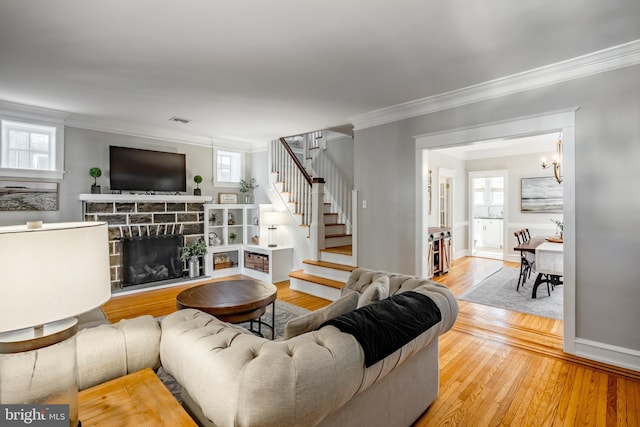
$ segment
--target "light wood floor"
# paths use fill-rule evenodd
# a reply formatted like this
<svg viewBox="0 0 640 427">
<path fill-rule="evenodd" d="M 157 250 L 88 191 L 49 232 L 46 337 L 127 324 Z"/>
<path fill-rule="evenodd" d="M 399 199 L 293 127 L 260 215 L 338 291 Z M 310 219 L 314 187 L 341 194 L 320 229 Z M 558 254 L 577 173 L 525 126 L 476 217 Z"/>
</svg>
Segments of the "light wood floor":
<svg viewBox="0 0 640 427">
<path fill-rule="evenodd" d="M 640 426 L 640 372 L 627 370 L 567 355 L 562 350 L 562 322 L 471 303 L 459 300 L 460 313 L 455 326 L 440 338 L 440 396 L 416 422 L 416 426 Z M 166 315 L 175 310 L 175 294 L 189 285 L 112 298 L 103 308 L 111 321 L 143 314 Z M 517 264 L 488 259 L 468 257 L 455 261 L 450 272 L 435 279 L 445 284 L 458 296 L 490 274 L 505 265 L 517 267 Z M 314 311 L 326 305 L 328 301 L 288 289 L 288 282 L 278 284 L 278 298 Z"/>
</svg>

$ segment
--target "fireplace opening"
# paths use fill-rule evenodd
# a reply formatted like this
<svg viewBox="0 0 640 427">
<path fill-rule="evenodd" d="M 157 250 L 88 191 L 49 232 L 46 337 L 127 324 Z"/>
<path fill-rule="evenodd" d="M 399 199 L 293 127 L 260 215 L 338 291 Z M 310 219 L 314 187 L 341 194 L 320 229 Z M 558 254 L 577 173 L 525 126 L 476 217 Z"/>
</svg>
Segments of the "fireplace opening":
<svg viewBox="0 0 640 427">
<path fill-rule="evenodd" d="M 123 263 L 123 275 L 122 286 L 124 287 L 160 281 L 182 277 L 182 263 L 180 254 L 183 238 L 182 234 L 135 237 L 126 237 L 122 239 Z"/>
</svg>

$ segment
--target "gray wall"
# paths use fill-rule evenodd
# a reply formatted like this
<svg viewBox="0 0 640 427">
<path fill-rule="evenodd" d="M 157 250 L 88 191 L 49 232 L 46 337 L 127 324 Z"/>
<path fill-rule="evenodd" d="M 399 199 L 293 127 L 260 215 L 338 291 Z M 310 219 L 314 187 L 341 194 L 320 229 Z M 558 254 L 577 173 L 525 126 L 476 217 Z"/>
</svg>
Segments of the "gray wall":
<svg viewBox="0 0 640 427">
<path fill-rule="evenodd" d="M 640 203 L 637 192 L 640 187 L 640 78 L 640 66 L 634 66 L 568 82 L 371 128 L 355 131 L 355 187 L 368 202 L 368 209 L 359 208 L 359 231 L 358 236 L 359 262 L 361 266 L 405 273 L 415 273 L 416 206 L 415 147 L 414 136 L 428 133 L 478 125 L 580 106 L 576 114 L 575 192 L 576 220 L 576 337 L 582 339 L 640 351 L 640 334 L 633 325 L 640 325 L 640 271 L 635 268 L 640 250 Z"/>
<path fill-rule="evenodd" d="M 109 145 L 182 153 L 186 155 L 187 177 L 187 194 L 192 194 L 195 187 L 193 175 L 202 175 L 203 181 L 199 186 L 202 190 L 202 195 L 213 196 L 216 202 L 218 192 L 238 192 L 237 188 L 232 189 L 218 187 L 214 188 L 212 184 L 212 148 L 113 133 L 102 132 L 66 127 L 65 132 L 65 178 L 59 182 L 59 210 L 54 212 L 0 212 L 0 225 L 24 224 L 28 220 L 42 220 L 46 222 L 82 221 L 82 208 L 77 196 L 82 193 L 89 193 L 93 180 L 88 173 L 89 167 L 96 166 L 102 168 L 103 176 L 97 180 L 104 194 L 109 192 Z M 246 155 L 246 176 L 252 177 L 254 167 L 262 180 L 266 180 L 267 161 L 261 157 L 266 157 L 266 152 Z M 256 202 L 266 202 L 266 196 L 260 197 L 260 191 L 256 191 Z M 260 186 L 264 189 L 264 184 L 260 181 Z"/>
</svg>

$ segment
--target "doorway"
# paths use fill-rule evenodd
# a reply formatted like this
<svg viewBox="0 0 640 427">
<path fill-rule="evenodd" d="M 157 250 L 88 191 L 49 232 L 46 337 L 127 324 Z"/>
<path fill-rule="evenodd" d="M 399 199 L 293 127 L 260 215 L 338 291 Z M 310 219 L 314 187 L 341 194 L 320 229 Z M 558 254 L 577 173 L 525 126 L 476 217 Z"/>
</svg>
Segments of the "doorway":
<svg viewBox="0 0 640 427">
<path fill-rule="evenodd" d="M 428 194 L 429 150 L 440 148 L 459 146 L 490 140 L 519 138 L 546 133 L 562 132 L 564 145 L 563 158 L 563 178 L 564 194 L 563 199 L 564 211 L 563 215 L 564 227 L 564 305 L 563 309 L 564 321 L 564 351 L 571 354 L 576 354 L 575 316 L 575 157 L 575 108 L 525 117 L 443 132 L 415 136 L 417 154 L 416 175 L 419 184 L 416 193 L 417 201 L 416 208 L 420 210 L 416 216 L 416 229 L 419 233 L 418 240 L 417 263 L 416 274 L 428 278 L 427 248 L 428 240 L 427 232 L 430 222 L 427 208 L 430 195 Z M 456 236 L 468 235 L 469 219 L 466 224 L 454 228 L 452 237 L 455 242 Z"/>
<path fill-rule="evenodd" d="M 509 204 L 507 187 L 508 179 L 508 170 L 493 171 L 469 172 L 469 209 L 468 216 L 470 220 L 469 234 L 470 250 L 472 256 L 483 257 L 504 260 L 505 256 L 506 238 L 505 228 L 507 223 L 506 217 L 508 212 L 506 208 Z"/>
</svg>

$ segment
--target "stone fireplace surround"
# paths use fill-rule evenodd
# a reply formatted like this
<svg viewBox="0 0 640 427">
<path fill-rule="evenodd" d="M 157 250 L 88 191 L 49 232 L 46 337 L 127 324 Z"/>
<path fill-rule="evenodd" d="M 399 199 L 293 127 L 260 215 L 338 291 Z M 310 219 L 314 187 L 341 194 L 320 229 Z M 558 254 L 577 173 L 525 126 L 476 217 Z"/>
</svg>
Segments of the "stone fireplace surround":
<svg viewBox="0 0 640 427">
<path fill-rule="evenodd" d="M 211 203 L 212 197 L 208 196 L 99 194 L 98 194 L 81 194 L 83 221 L 103 221 L 108 223 L 111 278 L 111 286 L 112 292 L 122 291 L 123 274 L 122 269 L 122 247 L 121 238 L 135 236 L 152 236 L 164 234 L 177 233 L 183 234 L 185 244 L 204 236 L 204 216 L 203 203 Z M 145 287 L 154 286 L 148 283 Z"/>
</svg>

